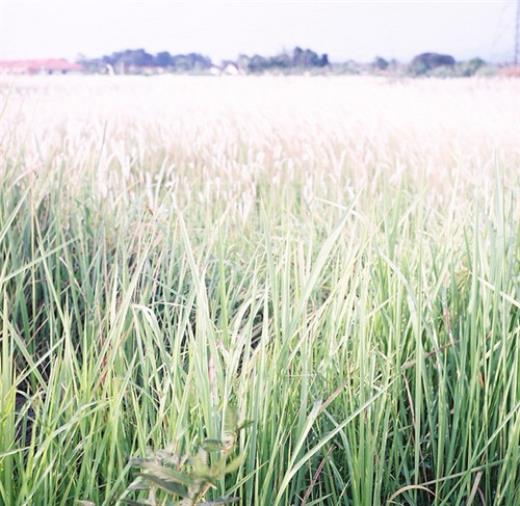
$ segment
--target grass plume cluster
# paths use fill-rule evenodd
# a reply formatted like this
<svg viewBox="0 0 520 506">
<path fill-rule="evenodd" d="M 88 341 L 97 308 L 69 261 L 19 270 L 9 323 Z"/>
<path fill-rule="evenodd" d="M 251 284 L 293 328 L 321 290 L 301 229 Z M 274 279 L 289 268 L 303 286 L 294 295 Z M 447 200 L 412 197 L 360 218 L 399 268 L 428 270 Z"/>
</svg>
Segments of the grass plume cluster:
<svg viewBox="0 0 520 506">
<path fill-rule="evenodd" d="M 164 448 L 181 455 L 193 453 L 204 440 L 221 440 L 227 411 L 237 408 L 237 423 L 253 422 L 235 441 L 236 464 L 207 497 L 234 496 L 242 506 L 424 504 L 520 504 L 520 214 L 519 83 L 506 81 L 394 82 L 336 78 L 223 78 L 99 79 L 26 80 L 1 85 L 0 157 L 0 505 L 115 504 L 121 497 L 145 501 L 146 495 L 125 492 L 135 478 L 130 460 Z"/>
</svg>

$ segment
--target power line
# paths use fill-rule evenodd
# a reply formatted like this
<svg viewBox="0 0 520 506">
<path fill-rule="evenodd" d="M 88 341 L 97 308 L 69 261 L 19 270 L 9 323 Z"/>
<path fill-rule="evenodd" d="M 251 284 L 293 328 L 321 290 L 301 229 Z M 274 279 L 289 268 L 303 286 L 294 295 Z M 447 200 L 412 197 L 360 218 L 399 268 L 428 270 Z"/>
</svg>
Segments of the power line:
<svg viewBox="0 0 520 506">
<path fill-rule="evenodd" d="M 517 0 L 516 16 L 515 31 L 515 41 L 514 60 L 514 64 L 517 65 L 520 63 L 520 0 Z"/>
</svg>

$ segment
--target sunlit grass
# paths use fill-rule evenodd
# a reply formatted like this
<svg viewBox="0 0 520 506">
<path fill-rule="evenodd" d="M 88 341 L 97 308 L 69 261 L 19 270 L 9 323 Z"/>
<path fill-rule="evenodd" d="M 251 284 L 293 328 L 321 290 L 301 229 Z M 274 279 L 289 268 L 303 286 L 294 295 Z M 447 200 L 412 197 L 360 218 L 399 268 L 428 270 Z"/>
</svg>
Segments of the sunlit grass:
<svg viewBox="0 0 520 506">
<path fill-rule="evenodd" d="M 519 83 L 504 81 L 421 81 L 396 83 L 338 78 L 236 78 L 92 79 L 25 80 L 1 87 L 0 157 L 0 505 L 115 504 L 136 476 L 129 460 L 165 448 L 183 455 L 194 450 L 206 438 L 221 438 L 226 410 L 237 408 L 239 422 L 253 422 L 238 438 L 236 454 L 244 457 L 239 468 L 220 481 L 214 496 L 239 496 L 241 505 L 520 504 L 520 214 Z"/>
</svg>

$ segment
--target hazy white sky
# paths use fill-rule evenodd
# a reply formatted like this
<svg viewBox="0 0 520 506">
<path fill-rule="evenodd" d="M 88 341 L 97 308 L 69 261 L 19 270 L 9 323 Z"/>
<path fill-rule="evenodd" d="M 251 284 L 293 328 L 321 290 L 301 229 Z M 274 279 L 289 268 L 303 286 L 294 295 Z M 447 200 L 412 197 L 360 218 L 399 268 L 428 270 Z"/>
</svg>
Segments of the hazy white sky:
<svg viewBox="0 0 520 506">
<path fill-rule="evenodd" d="M 216 61 L 228 57 L 235 57 L 239 52 L 269 54 L 298 45 L 329 53 L 331 60 L 349 59 L 371 60 L 375 55 L 408 59 L 422 51 L 448 52 L 459 58 L 477 56 L 500 61 L 512 59 L 516 0 L 407 0 L 351 1 L 243 0 L 239 1 L 205 0 L 177 1 L 171 0 L 0 0 L 0 58 L 48 57 L 61 56 L 73 58 L 79 53 L 95 56 L 125 48 L 143 47 L 150 51 L 167 50 L 173 53 L 195 51 L 209 55 Z"/>
</svg>

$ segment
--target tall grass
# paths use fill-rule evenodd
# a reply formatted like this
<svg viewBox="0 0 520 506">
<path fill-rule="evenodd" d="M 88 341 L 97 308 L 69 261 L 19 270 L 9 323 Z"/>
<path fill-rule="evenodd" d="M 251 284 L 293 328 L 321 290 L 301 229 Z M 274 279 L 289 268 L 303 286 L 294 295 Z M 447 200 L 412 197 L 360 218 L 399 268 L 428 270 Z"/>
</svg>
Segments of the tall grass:
<svg viewBox="0 0 520 506">
<path fill-rule="evenodd" d="M 518 83 L 503 81 L 385 83 L 352 79 L 258 78 L 238 79 L 86 80 L 24 81 L 2 87 L 0 212 L 0 503 L 7 505 L 115 504 L 119 499 L 140 497 L 126 490 L 136 475 L 129 461 L 166 448 L 181 455 L 194 450 L 204 438 L 220 438 L 226 411 L 237 409 L 239 421 L 253 422 L 240 436 L 235 454 L 244 456 L 239 468 L 220 481 L 214 496 L 238 495 L 241 505 L 520 504 L 520 231 Z"/>
</svg>

